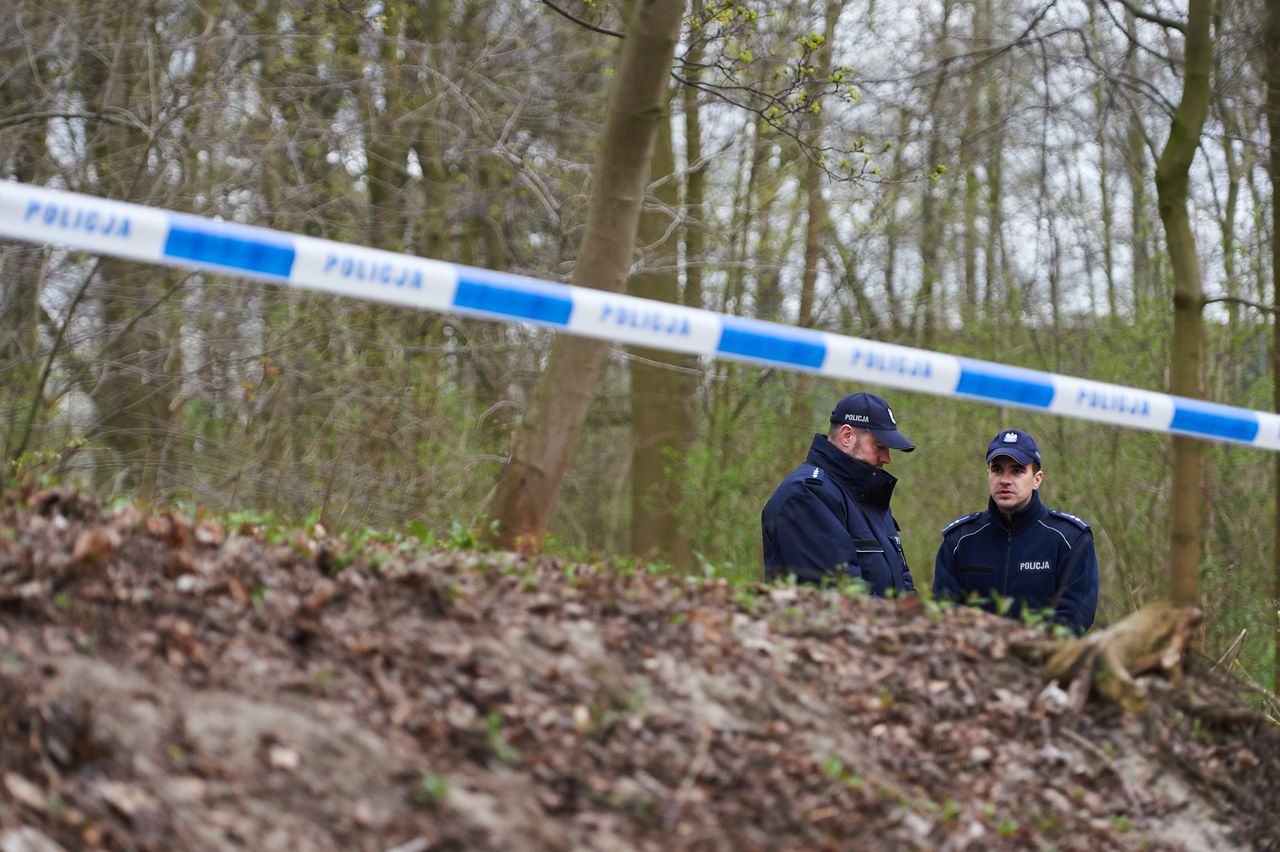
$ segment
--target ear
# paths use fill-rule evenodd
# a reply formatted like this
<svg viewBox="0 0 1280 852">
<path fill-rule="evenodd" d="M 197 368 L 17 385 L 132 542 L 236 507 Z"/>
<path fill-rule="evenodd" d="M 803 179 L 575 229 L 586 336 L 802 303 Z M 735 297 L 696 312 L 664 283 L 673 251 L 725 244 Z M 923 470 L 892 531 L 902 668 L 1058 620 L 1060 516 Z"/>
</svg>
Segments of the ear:
<svg viewBox="0 0 1280 852">
<path fill-rule="evenodd" d="M 1036 490 L 1040 487 L 1043 480 L 1043 470 L 1039 470 L 1035 472 L 1033 479 L 1033 490 Z"/>
</svg>

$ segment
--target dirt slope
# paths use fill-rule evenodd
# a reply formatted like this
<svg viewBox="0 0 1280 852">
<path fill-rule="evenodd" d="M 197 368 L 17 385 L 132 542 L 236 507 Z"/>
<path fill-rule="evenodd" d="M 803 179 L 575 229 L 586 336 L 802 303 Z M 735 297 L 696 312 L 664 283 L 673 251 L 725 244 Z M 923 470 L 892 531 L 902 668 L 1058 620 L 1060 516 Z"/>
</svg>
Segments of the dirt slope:
<svg viewBox="0 0 1280 852">
<path fill-rule="evenodd" d="M 1062 693 L 1008 652 L 1010 642 L 1036 631 L 974 611 L 929 614 L 918 602 L 884 602 L 785 588 L 737 593 L 724 583 L 618 573 L 554 560 L 369 545 L 354 557 L 300 536 L 273 546 L 254 533 L 126 508 L 109 514 L 70 492 L 7 493 L 0 511 L 0 852 L 90 848 L 168 850 L 679 849 L 1184 849 L 1280 848 L 1280 734 L 1267 723 L 1211 725 L 1178 713 L 1159 700 L 1143 718 L 1093 703 L 1081 719 L 1067 718 Z"/>
</svg>

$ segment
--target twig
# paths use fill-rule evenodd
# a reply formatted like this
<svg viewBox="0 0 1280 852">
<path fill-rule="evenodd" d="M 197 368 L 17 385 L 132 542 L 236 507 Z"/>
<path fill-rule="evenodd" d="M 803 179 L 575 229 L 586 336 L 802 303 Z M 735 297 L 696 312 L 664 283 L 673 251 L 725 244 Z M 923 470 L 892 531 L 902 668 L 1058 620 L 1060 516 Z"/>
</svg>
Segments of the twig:
<svg viewBox="0 0 1280 852">
<path fill-rule="evenodd" d="M 1207 298 L 1202 301 L 1204 305 L 1216 303 L 1228 303 L 1237 304 L 1255 309 L 1266 313 L 1275 314 L 1280 313 L 1280 307 L 1273 305 L 1267 305 L 1238 297 L 1228 296 L 1221 296 L 1217 297 Z"/>
<path fill-rule="evenodd" d="M 1239 634 L 1217 662 L 1210 669 L 1211 674 L 1216 672 L 1225 665 L 1228 671 L 1233 666 L 1241 651 L 1248 632 L 1248 628 L 1243 628 Z"/>
<path fill-rule="evenodd" d="M 1152 12 L 1147 12 L 1138 8 L 1131 0 L 1116 0 L 1137 18 L 1168 28 L 1174 29 L 1185 34 L 1186 30 L 1186 24 L 1180 21 L 1164 17 Z"/>
<path fill-rule="evenodd" d="M 696 752 L 688 767 L 684 777 L 678 789 L 674 793 L 672 802 L 665 816 L 665 821 L 668 828 L 673 828 L 677 825 L 690 790 L 707 762 L 713 732 L 710 725 L 703 725 L 699 732 L 699 738 Z"/>
<path fill-rule="evenodd" d="M 542 3 L 565 18 L 589 30 L 599 33 L 619 38 L 625 38 L 625 33 L 592 24 L 576 16 L 561 8 L 549 0 L 541 0 Z"/>
</svg>

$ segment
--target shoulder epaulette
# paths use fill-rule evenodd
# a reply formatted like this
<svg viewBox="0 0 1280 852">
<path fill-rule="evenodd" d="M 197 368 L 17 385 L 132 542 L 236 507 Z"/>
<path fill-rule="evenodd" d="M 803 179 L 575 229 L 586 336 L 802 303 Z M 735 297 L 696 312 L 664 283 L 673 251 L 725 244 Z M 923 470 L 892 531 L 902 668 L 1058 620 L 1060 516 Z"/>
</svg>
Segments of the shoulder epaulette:
<svg viewBox="0 0 1280 852">
<path fill-rule="evenodd" d="M 976 519 L 983 513 L 979 511 L 961 517 L 953 521 L 941 530 L 941 535 L 945 536 L 954 529 L 966 523 Z"/>
<path fill-rule="evenodd" d="M 819 487 L 825 484 L 825 473 L 821 467 L 813 466 L 810 471 L 805 477 L 804 482 L 811 487 Z"/>
<path fill-rule="evenodd" d="M 1069 522 L 1083 530 L 1089 530 L 1090 526 L 1086 521 L 1072 514 L 1049 508 L 1048 513 L 1049 515 L 1063 519 Z"/>
</svg>

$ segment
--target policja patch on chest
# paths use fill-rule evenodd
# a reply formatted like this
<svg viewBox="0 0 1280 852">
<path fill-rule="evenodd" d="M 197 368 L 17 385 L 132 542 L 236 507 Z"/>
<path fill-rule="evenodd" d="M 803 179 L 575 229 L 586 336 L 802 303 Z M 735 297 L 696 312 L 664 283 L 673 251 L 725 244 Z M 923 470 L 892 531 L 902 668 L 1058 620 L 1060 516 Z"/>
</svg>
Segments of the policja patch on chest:
<svg viewBox="0 0 1280 852">
<path fill-rule="evenodd" d="M 1052 565 L 1051 561 L 1024 561 L 1019 564 L 1019 571 L 1047 571 L 1052 570 Z"/>
</svg>

